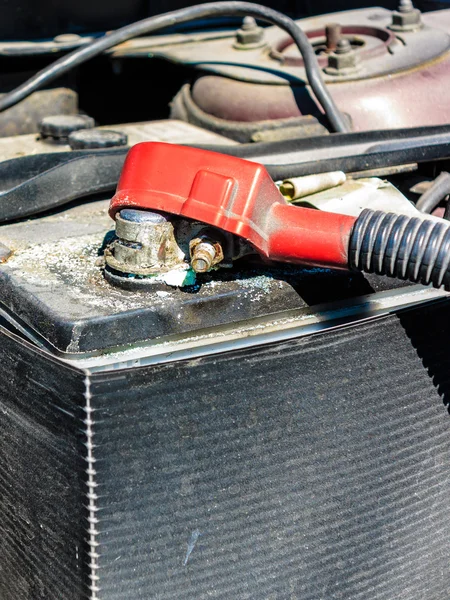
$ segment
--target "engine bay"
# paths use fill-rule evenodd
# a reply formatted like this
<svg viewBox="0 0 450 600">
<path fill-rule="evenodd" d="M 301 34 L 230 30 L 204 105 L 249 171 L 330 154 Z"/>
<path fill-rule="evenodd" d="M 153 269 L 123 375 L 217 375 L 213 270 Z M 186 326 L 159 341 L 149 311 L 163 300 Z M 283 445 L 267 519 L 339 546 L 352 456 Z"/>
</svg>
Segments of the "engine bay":
<svg viewBox="0 0 450 600">
<path fill-rule="evenodd" d="M 383 8 L 365 8 L 297 21 L 306 36 L 296 43 L 308 45 L 312 53 L 303 57 L 279 27 L 260 27 L 254 17 L 246 16 L 237 31 L 224 29 L 133 38 L 125 26 L 127 41 L 118 45 L 106 38 L 66 39 L 57 62 L 0 100 L 10 124 L 15 122 L 15 112 L 36 99 L 43 111 L 38 122 L 21 121 L 17 135 L 0 138 L 0 175 L 3 181 L 0 199 L 2 303 L 3 318 L 15 329 L 57 355 L 80 359 L 140 346 L 216 328 L 248 328 L 251 319 L 279 322 L 288 314 L 318 313 L 336 305 L 337 312 L 358 302 L 362 315 L 385 306 L 390 310 L 445 295 L 445 291 L 417 287 L 416 282 L 443 286 L 445 266 L 419 266 L 425 252 L 422 229 L 428 226 L 431 244 L 446 245 L 448 140 L 450 135 L 444 89 L 450 40 L 450 9 L 422 13 L 406 0 L 394 12 Z M 269 237 L 257 244 L 257 229 L 263 227 L 267 236 L 274 218 L 261 206 L 252 235 L 245 233 L 245 215 L 239 225 L 226 229 L 200 211 L 176 215 L 165 203 L 131 206 L 109 218 L 107 208 L 130 148 L 150 146 L 154 143 L 191 146 L 184 159 L 170 153 L 159 161 L 169 174 L 159 190 L 196 174 L 178 170 L 197 149 L 205 153 L 205 171 L 213 171 L 207 152 L 221 153 L 222 170 L 244 188 L 239 164 L 261 164 L 266 170 L 274 202 L 288 205 L 286 221 L 279 234 L 285 246 L 282 254 L 264 248 L 282 243 Z M 399 267 L 378 254 L 363 274 L 343 260 L 306 257 L 319 247 L 317 223 L 303 224 L 303 256 L 295 257 L 290 221 L 300 214 L 316 217 L 322 212 L 356 218 L 366 209 L 418 219 L 423 225 L 418 234 L 422 246 Z M 178 68 L 178 79 L 160 79 L 157 94 L 165 97 L 178 88 L 166 119 L 132 122 L 140 110 L 133 101 L 123 107 L 131 123 L 108 123 L 108 112 L 91 116 L 75 106 L 90 107 L 90 100 L 80 88 L 31 91 L 84 59 L 83 53 L 101 43 L 111 48 L 106 55 L 116 78 L 117 99 L 106 86 L 102 98 L 113 106 L 124 101 L 120 90 L 128 85 L 127 65 L 138 66 L 163 60 L 169 73 Z M 73 97 L 65 112 L 55 111 L 38 97 L 52 93 Z M 142 159 L 143 184 L 132 182 L 132 187 L 146 186 L 153 159 Z M 26 49 L 46 55 L 56 47 L 35 41 Z M 329 247 L 349 244 L 326 229 L 321 238 L 330 237 Z M 184 10 L 188 20 L 209 10 L 202 6 Z M 320 81 L 311 87 L 311 70 L 321 72 Z M 19 43 L 8 42 L 11 55 L 21 52 Z M 149 102 L 146 117 L 161 113 Z M 409 237 L 399 219 L 404 245 Z M 425 82 L 433 80 L 433 95 Z M 407 104 L 412 84 L 416 91 Z M 226 164 L 232 155 L 241 160 Z"/>
<path fill-rule="evenodd" d="M 85 28 L 67 3 L 67 29 L 52 37 L 50 26 L 26 40 L 5 36 L 0 51 L 0 219 L 0 382 L 3 425 L 0 429 L 0 549 L 0 596 L 6 600 L 143 600 L 149 599 L 326 600 L 446 600 L 450 591 L 445 550 L 448 537 L 448 365 L 443 340 L 447 335 L 450 279 L 450 10 L 441 3 L 401 1 L 376 8 L 348 1 L 342 11 L 319 15 L 319 4 L 284 2 L 274 6 L 232 1 L 145 9 L 136 1 L 123 18 L 119 3 L 111 3 L 109 19 L 90 21 L 89 7 L 77 7 L 91 25 Z"/>
</svg>

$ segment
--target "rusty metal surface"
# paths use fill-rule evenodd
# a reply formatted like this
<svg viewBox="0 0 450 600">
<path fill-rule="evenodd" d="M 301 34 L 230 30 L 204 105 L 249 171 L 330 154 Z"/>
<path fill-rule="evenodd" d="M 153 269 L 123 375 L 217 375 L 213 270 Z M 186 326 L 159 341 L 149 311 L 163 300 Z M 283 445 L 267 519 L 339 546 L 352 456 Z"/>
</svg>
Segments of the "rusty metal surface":
<svg viewBox="0 0 450 600">
<path fill-rule="evenodd" d="M 0 137 L 13 136 L 37 132 L 39 121 L 45 117 L 54 114 L 67 115 L 76 114 L 78 111 L 78 96 L 73 90 L 66 88 L 57 88 L 50 90 L 45 90 L 36 92 L 18 104 L 0 113 Z"/>
<path fill-rule="evenodd" d="M 143 213 L 144 218 L 140 221 L 128 220 L 127 213 L 137 213 L 142 211 L 123 211 L 116 216 L 116 237 L 105 251 L 106 262 L 114 269 L 127 274 L 144 275 L 152 275 L 183 266 L 185 256 L 177 243 L 174 230 L 174 225 L 164 216 L 157 213 Z"/>
</svg>

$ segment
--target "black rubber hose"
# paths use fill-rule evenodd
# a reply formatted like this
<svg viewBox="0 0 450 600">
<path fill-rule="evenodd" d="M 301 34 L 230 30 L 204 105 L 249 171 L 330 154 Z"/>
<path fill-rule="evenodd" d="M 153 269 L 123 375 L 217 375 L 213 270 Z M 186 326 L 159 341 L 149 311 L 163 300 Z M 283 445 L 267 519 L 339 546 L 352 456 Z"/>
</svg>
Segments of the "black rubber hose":
<svg viewBox="0 0 450 600">
<path fill-rule="evenodd" d="M 432 220 L 365 209 L 357 219 L 352 232 L 349 245 L 349 267 L 359 271 L 384 275 L 427 285 L 431 284 L 437 288 L 443 287 L 450 292 L 450 223 L 446 221 L 439 222 Z"/>
<path fill-rule="evenodd" d="M 307 36 L 293 20 L 279 12 L 264 6 L 247 2 L 234 1 L 214 2 L 189 7 L 144 19 L 123 27 L 72 52 L 56 61 L 36 74 L 24 83 L 0 99 L 0 111 L 12 106 L 38 89 L 79 65 L 109 49 L 134 37 L 155 32 L 167 27 L 198 19 L 228 16 L 251 16 L 279 27 L 287 32 L 295 42 L 303 58 L 308 81 L 315 95 L 322 107 L 334 131 L 339 132 L 349 131 L 349 127 L 325 85 L 315 52 Z"/>
<path fill-rule="evenodd" d="M 428 190 L 423 193 L 416 204 L 417 209 L 424 213 L 431 213 L 446 196 L 450 194 L 450 174 L 447 172 L 441 172 L 439 176 L 434 181 Z"/>
</svg>

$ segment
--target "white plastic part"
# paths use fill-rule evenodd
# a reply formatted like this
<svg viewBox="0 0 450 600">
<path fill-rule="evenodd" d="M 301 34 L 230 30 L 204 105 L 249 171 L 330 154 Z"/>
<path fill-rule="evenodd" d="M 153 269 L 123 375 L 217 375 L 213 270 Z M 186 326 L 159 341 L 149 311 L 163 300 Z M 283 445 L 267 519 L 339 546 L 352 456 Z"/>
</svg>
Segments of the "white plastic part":
<svg viewBox="0 0 450 600">
<path fill-rule="evenodd" d="M 280 186 L 281 193 L 290 201 L 296 200 L 328 189 L 336 187 L 342 184 L 346 181 L 346 175 L 341 171 L 335 171 L 337 172 L 332 172 L 317 174 L 306 176 L 287 179 L 282 182 Z"/>
</svg>

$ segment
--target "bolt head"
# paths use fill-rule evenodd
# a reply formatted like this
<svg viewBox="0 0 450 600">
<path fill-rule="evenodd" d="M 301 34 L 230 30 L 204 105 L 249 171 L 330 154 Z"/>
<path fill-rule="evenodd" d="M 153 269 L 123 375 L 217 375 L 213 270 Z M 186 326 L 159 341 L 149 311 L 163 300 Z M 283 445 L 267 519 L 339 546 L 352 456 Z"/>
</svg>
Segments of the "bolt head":
<svg viewBox="0 0 450 600">
<path fill-rule="evenodd" d="M 335 54 L 334 52 L 328 55 L 328 65 L 325 69 L 326 73 L 331 75 L 342 76 L 350 74 L 358 69 L 359 62 L 357 53 L 353 50 L 349 41 L 345 39 L 339 41 Z"/>
<path fill-rule="evenodd" d="M 344 39 L 340 39 L 337 45 L 335 53 L 340 55 L 347 54 L 353 51 L 352 48 L 351 44 L 349 40 L 342 38 Z"/>
</svg>

